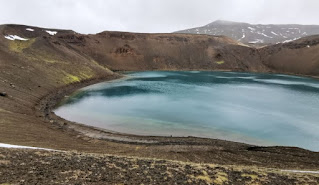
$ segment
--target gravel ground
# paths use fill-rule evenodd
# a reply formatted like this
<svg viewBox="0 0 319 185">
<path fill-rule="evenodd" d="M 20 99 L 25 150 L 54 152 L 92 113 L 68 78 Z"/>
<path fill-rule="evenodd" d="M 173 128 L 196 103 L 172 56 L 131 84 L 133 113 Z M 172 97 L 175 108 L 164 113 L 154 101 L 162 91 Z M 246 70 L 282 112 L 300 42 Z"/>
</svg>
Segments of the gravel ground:
<svg viewBox="0 0 319 185">
<path fill-rule="evenodd" d="M 228 166 L 208 164 L 201 164 L 143 158 L 132 158 L 98 154 L 93 154 L 70 152 L 51 151 L 23 149 L 8 149 L 2 148 L 0 151 L 0 184 L 290 184 L 319 184 L 319 174 L 307 174 L 287 172 L 283 172 L 277 169 L 236 166 Z"/>
</svg>

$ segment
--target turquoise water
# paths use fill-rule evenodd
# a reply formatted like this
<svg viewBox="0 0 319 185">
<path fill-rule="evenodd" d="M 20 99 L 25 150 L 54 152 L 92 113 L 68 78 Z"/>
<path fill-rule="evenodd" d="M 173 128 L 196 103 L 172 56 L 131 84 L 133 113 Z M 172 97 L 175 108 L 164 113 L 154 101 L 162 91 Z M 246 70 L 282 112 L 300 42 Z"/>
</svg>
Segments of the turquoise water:
<svg viewBox="0 0 319 185">
<path fill-rule="evenodd" d="M 127 74 L 127 78 L 93 85 L 82 89 L 76 92 L 62 102 L 60 107 L 55 110 L 56 114 L 66 119 L 93 126 L 116 131 L 144 135 L 173 136 L 194 136 L 223 139 L 261 145 L 277 145 L 296 146 L 312 150 L 319 151 L 319 81 L 315 79 L 285 75 L 226 72 L 206 72 L 193 71 L 189 72 L 136 72 Z"/>
</svg>

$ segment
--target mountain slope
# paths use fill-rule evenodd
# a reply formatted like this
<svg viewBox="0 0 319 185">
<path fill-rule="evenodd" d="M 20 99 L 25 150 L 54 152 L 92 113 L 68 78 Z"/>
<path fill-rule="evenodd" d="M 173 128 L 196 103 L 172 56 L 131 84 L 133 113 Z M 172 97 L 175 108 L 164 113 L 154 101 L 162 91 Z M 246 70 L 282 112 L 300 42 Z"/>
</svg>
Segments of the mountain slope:
<svg viewBox="0 0 319 185">
<path fill-rule="evenodd" d="M 226 21 L 219 20 L 201 27 L 194 28 L 178 31 L 176 33 L 206 34 L 211 35 L 224 35 L 243 43 L 258 44 L 274 44 L 282 42 L 289 42 L 304 37 L 319 34 L 319 25 L 299 25 L 295 24 L 291 25 L 276 25 L 272 24 L 268 25 L 263 25 L 259 24 L 257 25 L 245 23 Z"/>
<path fill-rule="evenodd" d="M 265 65 L 270 69 L 280 73 L 302 74 L 306 75 L 319 76 L 319 35 L 314 35 L 316 36 L 311 36 L 302 38 L 292 42 L 278 44 L 265 47 L 259 49 L 259 53 L 261 54 L 261 59 L 264 65 Z"/>
</svg>

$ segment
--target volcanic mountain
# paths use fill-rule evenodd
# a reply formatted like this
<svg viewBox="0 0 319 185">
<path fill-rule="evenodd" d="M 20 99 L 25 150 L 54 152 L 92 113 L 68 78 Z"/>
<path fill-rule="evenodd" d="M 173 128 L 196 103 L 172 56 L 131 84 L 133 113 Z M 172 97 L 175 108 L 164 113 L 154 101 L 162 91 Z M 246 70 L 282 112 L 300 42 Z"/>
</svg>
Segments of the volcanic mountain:
<svg viewBox="0 0 319 185">
<path fill-rule="evenodd" d="M 267 25 L 257 24 L 251 24 L 239 22 L 234 22 L 228 21 L 218 20 L 204 26 L 178 31 L 176 33 L 204 34 L 211 35 L 224 35 L 229 37 L 240 42 L 248 44 L 259 44 L 263 45 L 268 44 L 284 43 L 299 39 L 300 38 L 313 35 L 319 34 L 319 25 L 309 25 L 287 24 L 278 25 L 272 24 Z"/>
</svg>

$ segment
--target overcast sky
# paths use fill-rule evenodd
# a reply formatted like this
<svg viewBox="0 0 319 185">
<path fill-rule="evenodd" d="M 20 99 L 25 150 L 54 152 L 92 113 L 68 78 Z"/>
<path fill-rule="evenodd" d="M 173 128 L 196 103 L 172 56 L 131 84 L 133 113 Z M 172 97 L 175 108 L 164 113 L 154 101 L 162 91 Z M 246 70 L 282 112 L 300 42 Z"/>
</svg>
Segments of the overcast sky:
<svg viewBox="0 0 319 185">
<path fill-rule="evenodd" d="M 200 26 L 207 24 L 218 19 L 245 22 L 256 24 L 271 23 L 275 24 L 282 23 L 315 24 L 319 24 L 319 0 L 0 0 L 0 24 L 5 24 L 12 23 L 64 29 L 70 29 L 82 33 L 94 33 L 109 30 L 139 32 L 171 32 L 183 29 Z"/>
</svg>

